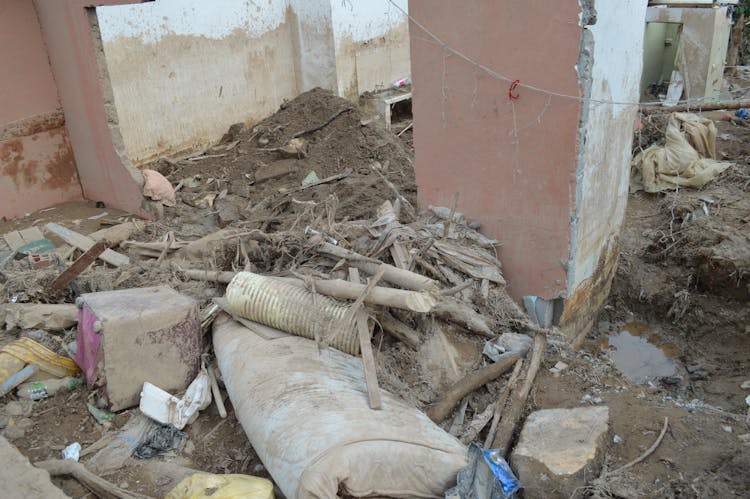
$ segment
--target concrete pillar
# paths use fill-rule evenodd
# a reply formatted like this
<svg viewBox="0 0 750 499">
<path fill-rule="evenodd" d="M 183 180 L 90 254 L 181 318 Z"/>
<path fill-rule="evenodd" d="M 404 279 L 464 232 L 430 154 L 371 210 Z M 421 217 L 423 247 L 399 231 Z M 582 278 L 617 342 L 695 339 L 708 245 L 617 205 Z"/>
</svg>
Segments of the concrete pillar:
<svg viewBox="0 0 750 499">
<path fill-rule="evenodd" d="M 416 174 L 420 205 L 449 205 L 454 192 L 459 194 L 458 210 L 481 223 L 483 232 L 499 241 L 498 251 L 512 296 L 521 302 L 523 297 L 537 298 L 537 315 L 549 321 L 552 317 L 572 339 L 588 330 L 597 309 L 605 301 L 617 263 L 618 237 L 626 203 L 633 124 L 638 106 L 600 104 L 587 99 L 638 103 L 646 4 L 639 0 L 561 0 L 552 4 L 542 0 L 491 0 L 466 3 L 447 0 L 409 0 L 409 10 L 415 21 L 410 24 Z M 516 87 L 510 99 L 510 82 L 514 80 L 537 88 Z"/>
<path fill-rule="evenodd" d="M 53 2 L 34 0 L 42 31 L 42 35 L 48 51 L 49 59 L 61 102 L 84 196 L 90 200 L 106 202 L 110 206 L 145 217 L 153 216 L 145 210 L 141 190 L 143 180 L 139 171 L 135 170 L 125 156 L 119 153 L 122 147 L 113 100 L 101 47 L 101 43 L 93 7 L 106 4 L 126 3 L 133 0 L 62 0 Z"/>
</svg>

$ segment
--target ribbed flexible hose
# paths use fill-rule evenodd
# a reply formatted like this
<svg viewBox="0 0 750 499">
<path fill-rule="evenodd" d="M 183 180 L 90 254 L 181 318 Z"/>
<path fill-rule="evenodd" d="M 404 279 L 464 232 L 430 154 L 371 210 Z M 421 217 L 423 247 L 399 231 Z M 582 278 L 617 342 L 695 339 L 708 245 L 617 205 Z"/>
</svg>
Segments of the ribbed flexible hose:
<svg viewBox="0 0 750 499">
<path fill-rule="evenodd" d="M 311 339 L 320 338 L 333 338 L 329 344 L 334 348 L 353 355 L 359 355 L 359 344 L 354 318 L 346 322 L 346 315 L 348 308 L 325 296 L 315 295 L 303 288 L 281 281 L 249 272 L 240 272 L 232 279 L 227 288 L 226 297 L 233 314 L 296 335 Z"/>
</svg>

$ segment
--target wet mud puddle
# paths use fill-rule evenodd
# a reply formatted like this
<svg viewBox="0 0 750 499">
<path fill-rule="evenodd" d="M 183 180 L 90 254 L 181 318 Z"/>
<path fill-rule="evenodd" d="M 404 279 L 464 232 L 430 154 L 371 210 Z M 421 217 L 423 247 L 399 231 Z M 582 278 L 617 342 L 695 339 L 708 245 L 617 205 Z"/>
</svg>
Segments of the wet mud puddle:
<svg viewBox="0 0 750 499">
<path fill-rule="evenodd" d="M 680 351 L 672 344 L 663 342 L 646 323 L 635 322 L 623 325 L 618 332 L 611 335 L 606 339 L 610 357 L 618 370 L 631 382 L 640 384 L 663 377 L 667 377 L 675 375 L 677 367 L 672 358 L 678 355 Z"/>
</svg>

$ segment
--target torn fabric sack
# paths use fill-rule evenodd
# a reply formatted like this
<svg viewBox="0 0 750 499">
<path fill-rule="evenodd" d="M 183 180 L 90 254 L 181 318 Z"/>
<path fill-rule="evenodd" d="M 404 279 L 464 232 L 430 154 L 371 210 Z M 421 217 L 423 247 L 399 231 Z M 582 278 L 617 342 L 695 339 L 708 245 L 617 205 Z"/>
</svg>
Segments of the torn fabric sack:
<svg viewBox="0 0 750 499">
<path fill-rule="evenodd" d="M 673 113 L 669 118 L 667 126 L 664 146 L 653 145 L 637 155 L 632 162 L 631 192 L 642 190 L 649 192 L 659 192 L 680 187 L 701 187 L 710 181 L 729 167 L 731 163 L 716 161 L 716 143 L 717 129 L 712 120 L 690 113 Z"/>
</svg>

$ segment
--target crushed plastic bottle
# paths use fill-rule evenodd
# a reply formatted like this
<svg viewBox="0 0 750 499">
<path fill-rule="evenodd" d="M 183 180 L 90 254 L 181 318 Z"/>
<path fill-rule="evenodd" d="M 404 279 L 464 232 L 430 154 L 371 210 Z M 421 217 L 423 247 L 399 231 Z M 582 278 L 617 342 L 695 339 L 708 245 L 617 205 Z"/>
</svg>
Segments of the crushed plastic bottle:
<svg viewBox="0 0 750 499">
<path fill-rule="evenodd" d="M 35 382 L 28 382 L 23 384 L 18 387 L 17 393 L 19 397 L 34 400 L 41 400 L 55 395 L 63 389 L 69 392 L 73 391 L 82 384 L 82 379 L 74 377 L 66 377 L 61 379 L 51 379 Z"/>
<path fill-rule="evenodd" d="M 503 457 L 499 449 L 486 449 L 482 451 L 485 459 L 495 477 L 499 482 L 504 494 L 511 496 L 521 488 L 521 484 Z"/>
<path fill-rule="evenodd" d="M 391 87 L 394 88 L 400 88 L 410 84 L 411 82 L 409 75 L 404 77 L 401 77 L 395 80 L 391 83 Z"/>
<path fill-rule="evenodd" d="M 78 462 L 80 457 L 81 443 L 75 442 L 67 446 L 62 452 L 62 456 L 64 460 L 72 460 Z"/>
</svg>

